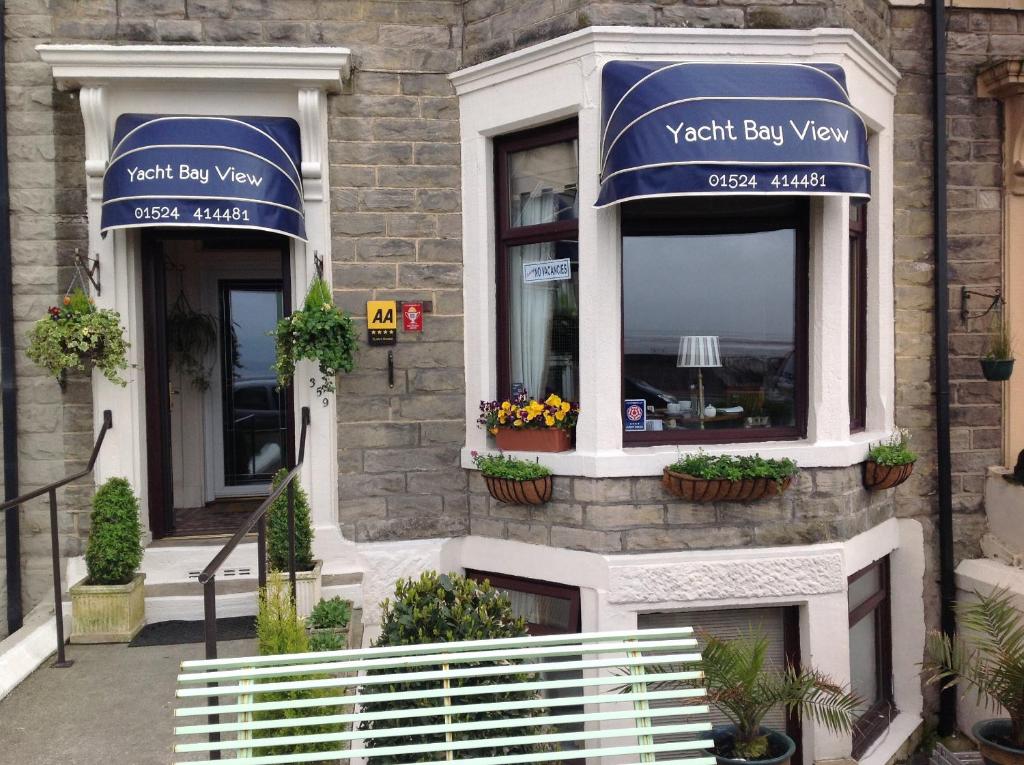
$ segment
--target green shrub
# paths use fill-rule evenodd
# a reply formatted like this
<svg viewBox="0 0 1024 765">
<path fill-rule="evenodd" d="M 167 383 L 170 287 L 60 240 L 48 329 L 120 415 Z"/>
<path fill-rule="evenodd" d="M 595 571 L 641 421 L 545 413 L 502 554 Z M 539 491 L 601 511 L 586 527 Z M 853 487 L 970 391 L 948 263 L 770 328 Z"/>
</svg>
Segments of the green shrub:
<svg viewBox="0 0 1024 765">
<path fill-rule="evenodd" d="M 310 641 L 303 624 L 292 606 L 287 578 L 276 572 L 271 574 L 266 588 L 260 592 L 257 620 L 257 634 L 260 655 L 276 655 L 311 651 Z M 269 747 L 257 747 L 253 752 L 258 756 L 266 756 L 323 752 L 348 748 L 347 741 L 298 744 L 285 744 Z M 348 725 L 315 723 L 301 726 L 265 729 L 254 732 L 256 738 L 287 737 L 342 732 L 348 729 Z M 333 697 L 346 694 L 343 688 L 314 689 L 277 692 L 255 695 L 256 702 L 289 701 Z M 344 711 L 335 706 L 294 708 L 254 713 L 253 718 L 258 721 L 302 718 L 335 714 Z M 283 682 L 330 677 L 327 675 L 304 675 L 269 678 L 264 682 Z"/>
<path fill-rule="evenodd" d="M 698 452 L 681 458 L 667 468 L 671 471 L 703 479 L 719 479 L 736 480 L 758 478 L 768 478 L 780 483 L 797 473 L 797 464 L 789 458 L 777 459 L 765 459 L 756 454 L 752 456 L 710 455 L 700 450 Z"/>
<path fill-rule="evenodd" d="M 286 490 L 272 504 L 268 514 L 267 546 L 270 568 L 277 571 L 287 571 L 289 567 L 288 544 L 288 507 Z M 294 480 L 295 549 L 296 571 L 307 571 L 313 569 L 313 560 L 311 547 L 313 535 L 308 497 L 297 478 Z M 281 484 L 288 471 L 282 467 L 275 475 L 272 484 L 275 489 Z"/>
<path fill-rule="evenodd" d="M 537 462 L 518 459 L 501 454 L 495 455 L 478 454 L 473 453 L 473 461 L 484 476 L 517 480 L 527 480 L 541 478 L 551 475 L 551 470 Z"/>
<path fill-rule="evenodd" d="M 128 481 L 122 478 L 111 478 L 102 485 L 94 496 L 91 517 L 91 528 L 85 556 L 88 574 L 88 583 L 99 585 L 126 584 L 132 580 L 142 560 L 141 532 L 138 501 Z"/>
<path fill-rule="evenodd" d="M 343 628 L 348 625 L 351 615 L 351 603 L 339 597 L 335 597 L 328 600 L 321 599 L 312 610 L 306 621 L 307 627 L 316 629 L 333 628 Z"/>
<path fill-rule="evenodd" d="M 916 461 L 917 455 L 910 447 L 911 436 L 908 430 L 901 428 L 888 439 L 874 446 L 869 450 L 868 459 L 884 466 L 893 466 L 909 464 Z"/>
<path fill-rule="evenodd" d="M 310 634 L 309 641 L 310 650 L 316 652 L 344 650 L 347 646 L 345 633 L 332 631 L 321 631 Z"/>
<path fill-rule="evenodd" d="M 509 599 L 486 582 L 479 583 L 460 575 L 425 572 L 419 580 L 398 580 L 394 601 L 386 600 L 382 605 L 382 631 L 374 646 L 391 646 L 441 642 L 517 637 L 527 635 L 525 620 L 514 615 Z M 443 742 L 446 736 L 442 733 L 431 735 L 413 735 L 365 739 L 368 748 Z M 525 754 L 538 751 L 541 747 L 522 745 L 469 749 L 455 759 Z M 361 730 L 368 731 L 443 722 L 442 718 L 393 718 L 378 721 L 368 720 L 361 723 Z M 423 698 L 418 700 L 367 703 L 361 708 L 369 712 L 440 706 L 440 698 Z M 535 693 L 521 691 L 475 695 L 469 700 L 455 698 L 452 703 L 500 703 L 537 698 Z M 512 715 L 524 717 L 535 716 L 543 710 L 505 710 L 450 716 L 452 722 L 505 719 Z M 503 676 L 451 681 L 451 687 L 526 681 L 533 676 L 511 673 Z M 421 752 L 415 756 L 373 756 L 374 765 L 416 761 L 444 760 L 446 754 Z M 388 692 L 417 691 L 441 687 L 441 682 L 395 683 L 385 687 Z M 453 741 L 490 737 L 492 730 L 485 730 L 452 733 Z M 528 726 L 510 731 L 510 735 L 528 735 L 540 731 Z M 367 674 L 393 673 L 394 669 L 369 671 Z M 372 693 L 377 686 L 367 686 L 360 693 Z M 467 662 L 459 667 L 482 666 Z M 417 667 L 411 671 L 423 671 L 426 667 Z"/>
</svg>

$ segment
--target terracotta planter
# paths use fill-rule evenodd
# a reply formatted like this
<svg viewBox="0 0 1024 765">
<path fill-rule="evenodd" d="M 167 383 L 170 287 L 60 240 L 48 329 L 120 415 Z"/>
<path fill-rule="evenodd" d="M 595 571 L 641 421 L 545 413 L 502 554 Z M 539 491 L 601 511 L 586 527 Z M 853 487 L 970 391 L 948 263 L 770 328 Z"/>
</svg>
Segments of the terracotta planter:
<svg viewBox="0 0 1024 765">
<path fill-rule="evenodd" d="M 485 483 L 491 496 L 502 503 L 518 505 L 540 505 L 549 501 L 552 495 L 553 483 L 551 476 L 534 479 L 519 480 L 495 477 L 484 476 Z"/>
<path fill-rule="evenodd" d="M 1011 733 L 1011 721 L 1005 717 L 980 721 L 973 726 L 972 733 L 978 744 L 979 752 L 986 765 L 1024 765 L 1024 750 L 1017 749 L 1008 744 Z"/>
<path fill-rule="evenodd" d="M 895 487 L 907 480 L 913 471 L 914 463 L 890 466 L 881 465 L 869 459 L 865 464 L 864 471 L 864 486 L 871 491 L 879 491 Z"/>
<path fill-rule="evenodd" d="M 559 452 L 569 450 L 571 446 L 570 433 L 560 428 L 529 429 L 523 428 L 500 428 L 495 435 L 497 446 L 503 451 Z"/>
<path fill-rule="evenodd" d="M 721 479 L 704 479 L 671 471 L 666 467 L 663 472 L 662 485 L 670 493 L 689 502 L 708 503 L 718 501 L 753 501 L 781 494 L 789 488 L 793 478 L 788 477 L 780 483 L 773 479 L 761 478 L 735 480 Z"/>
<path fill-rule="evenodd" d="M 130 583 L 119 585 L 88 585 L 86 578 L 69 588 L 73 623 L 70 639 L 71 643 L 106 643 L 129 642 L 135 637 L 145 624 L 144 574 L 138 572 Z"/>
</svg>

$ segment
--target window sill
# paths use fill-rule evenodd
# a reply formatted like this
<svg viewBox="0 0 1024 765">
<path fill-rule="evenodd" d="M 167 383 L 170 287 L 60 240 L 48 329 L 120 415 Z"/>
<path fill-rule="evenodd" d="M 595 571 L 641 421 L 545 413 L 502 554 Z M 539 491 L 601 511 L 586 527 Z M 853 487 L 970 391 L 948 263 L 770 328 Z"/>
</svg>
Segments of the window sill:
<svg viewBox="0 0 1024 765">
<path fill-rule="evenodd" d="M 922 723 L 922 717 L 918 714 L 901 712 L 893 720 L 877 740 L 868 747 L 868 751 L 859 759 L 859 765 L 886 765 L 896 756 Z"/>
<path fill-rule="evenodd" d="M 802 468 L 829 467 L 847 467 L 865 461 L 869 446 L 893 435 L 888 431 L 863 431 L 849 435 L 849 439 L 840 441 L 812 442 L 807 440 L 725 444 L 709 444 L 703 447 L 691 444 L 633 447 L 597 452 L 579 448 L 564 452 L 514 452 L 515 456 L 530 460 L 538 459 L 557 475 L 593 477 L 625 477 L 656 476 L 679 455 L 694 453 L 701 449 L 710 454 L 760 455 L 766 458 L 792 458 Z M 461 463 L 464 468 L 473 469 L 472 448 L 463 446 L 461 453 Z M 485 451 L 496 452 L 497 447 L 488 447 Z"/>
</svg>

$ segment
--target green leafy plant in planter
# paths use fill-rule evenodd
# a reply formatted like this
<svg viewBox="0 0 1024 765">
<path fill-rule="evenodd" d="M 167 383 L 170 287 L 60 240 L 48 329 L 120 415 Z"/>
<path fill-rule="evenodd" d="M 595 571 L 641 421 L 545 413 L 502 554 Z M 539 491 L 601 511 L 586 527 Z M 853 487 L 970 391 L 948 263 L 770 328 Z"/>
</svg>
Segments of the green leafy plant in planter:
<svg viewBox="0 0 1024 765">
<path fill-rule="evenodd" d="M 29 334 L 28 358 L 55 376 L 63 387 L 67 370 L 84 370 L 88 361 L 113 383 L 122 386 L 127 385 L 120 373 L 127 368 L 127 344 L 120 321 L 120 316 L 116 311 L 96 308 L 92 299 L 87 296 L 81 288 L 77 288 L 64 298 L 62 305 L 49 308 L 47 317 L 36 322 Z"/>
<path fill-rule="evenodd" d="M 208 390 L 210 369 L 206 360 L 216 347 L 217 337 L 216 321 L 208 314 L 194 311 L 182 290 L 167 316 L 166 323 L 167 354 L 170 366 L 183 374 L 197 390 Z"/>
<path fill-rule="evenodd" d="M 721 765 L 731 765 L 745 761 L 785 763 L 795 750 L 795 743 L 784 733 L 763 727 L 764 716 L 773 709 L 782 706 L 791 714 L 811 719 L 833 733 L 842 734 L 853 730 L 862 701 L 826 675 L 813 668 L 775 665 L 768 662 L 769 639 L 762 631 L 754 629 L 728 641 L 703 632 L 702 667 L 708 701 L 730 720 L 731 724 L 714 728 L 715 754 Z M 650 688 L 680 687 L 680 681 L 654 681 Z M 650 667 L 651 673 L 677 671 L 683 667 Z"/>
<path fill-rule="evenodd" d="M 1007 325 L 1001 316 L 997 315 L 990 324 L 987 349 L 985 354 L 980 361 L 984 377 L 990 381 L 1005 381 L 1011 376 L 1014 364 L 1012 341 Z"/>
<path fill-rule="evenodd" d="M 323 651 L 340 650 L 346 648 L 347 632 L 351 618 L 352 611 L 350 602 L 339 597 L 328 599 L 321 599 L 312 610 L 306 621 L 306 627 L 309 634 L 310 649 L 314 651 Z"/>
<path fill-rule="evenodd" d="M 553 488 L 551 470 L 537 462 L 518 459 L 501 454 L 493 455 L 473 453 L 473 461 L 484 477 L 488 490 L 493 498 L 508 504 L 540 505 L 550 500 Z"/>
<path fill-rule="evenodd" d="M 311 284 L 302 309 L 280 320 L 273 333 L 276 345 L 276 359 L 274 367 L 280 386 L 288 386 L 294 377 L 296 363 L 302 359 L 318 362 L 320 379 L 312 378 L 311 383 L 319 397 L 323 397 L 336 391 L 335 378 L 340 371 L 351 372 L 354 368 L 357 345 L 357 335 L 351 319 L 346 313 L 335 306 L 330 288 L 322 278 L 315 278 Z"/>
<path fill-rule="evenodd" d="M 864 483 L 868 489 L 878 490 L 891 488 L 903 483 L 911 474 L 918 455 L 910 447 L 911 435 L 908 430 L 901 428 L 888 439 L 869 448 L 868 458 L 865 464 Z"/>
<path fill-rule="evenodd" d="M 726 501 L 749 501 L 780 494 L 788 488 L 797 471 L 797 464 L 791 459 L 766 459 L 757 454 L 748 456 L 714 455 L 700 451 L 684 456 L 664 469 L 663 486 L 671 493 L 685 500 L 699 502 Z"/>
<path fill-rule="evenodd" d="M 383 601 L 381 633 L 374 646 L 393 646 L 526 636 L 526 621 L 514 615 L 509 599 L 486 582 L 479 583 L 457 574 L 440 574 L 428 571 L 417 580 L 399 580 L 396 585 L 395 598 Z M 452 723 L 507 719 L 513 715 L 525 717 L 543 715 L 543 710 L 505 710 L 452 715 Z M 363 711 L 377 713 L 403 709 L 433 707 L 437 700 L 428 698 L 365 703 Z M 540 747 L 526 745 L 472 749 L 472 757 L 516 756 L 539 751 Z M 472 695 L 473 704 L 494 704 L 535 698 L 534 694 L 522 691 Z M 418 717 L 362 721 L 360 729 L 366 731 L 420 725 Z M 445 742 L 444 732 L 403 736 L 400 743 L 410 745 Z M 390 691 L 417 691 L 437 686 L 427 682 L 392 683 Z M 395 745 L 396 739 L 389 738 L 366 738 L 366 746 L 371 748 Z M 409 761 L 407 756 L 374 756 L 373 762 L 387 764 Z M 487 737 L 489 730 L 458 733 L 459 738 Z M 493 684 L 520 681 L 523 677 L 512 680 L 507 675 L 494 677 Z M 367 671 L 368 675 L 397 672 L 394 668 Z M 467 681 L 456 678 L 451 683 L 455 689 Z M 518 729 L 526 736 L 532 729 L 528 726 Z M 467 682 L 478 685 L 482 681 L 478 678 Z M 372 685 L 362 691 L 369 694 Z"/>
<path fill-rule="evenodd" d="M 123 478 L 111 478 L 101 486 L 93 497 L 89 537 L 85 552 L 87 578 L 69 588 L 73 614 L 72 643 L 129 642 L 141 629 L 145 620 L 145 606 L 143 588 L 144 574 L 137 573 L 143 557 L 138 501 L 128 481 Z"/>
<path fill-rule="evenodd" d="M 272 503 L 268 513 L 267 538 L 267 550 L 271 570 L 280 571 L 289 571 L 288 491 L 286 490 Z M 313 531 L 308 496 L 296 478 L 294 486 L 295 546 L 296 571 L 311 571 L 314 567 L 312 549 Z M 272 487 L 276 490 L 289 472 L 282 467 L 272 479 Z"/>
<path fill-rule="evenodd" d="M 980 721 L 973 727 L 972 734 L 978 743 L 983 758 L 988 765 L 1024 762 L 1024 620 L 1020 611 L 1014 606 L 1012 593 L 1005 589 L 997 589 L 987 595 L 975 594 L 976 600 L 958 604 L 958 623 L 961 633 L 951 639 L 942 633 L 932 633 L 927 642 L 927 658 L 924 667 L 928 681 L 947 687 L 960 683 L 974 689 L 978 703 L 997 712 L 1001 707 L 1009 717 Z"/>
</svg>

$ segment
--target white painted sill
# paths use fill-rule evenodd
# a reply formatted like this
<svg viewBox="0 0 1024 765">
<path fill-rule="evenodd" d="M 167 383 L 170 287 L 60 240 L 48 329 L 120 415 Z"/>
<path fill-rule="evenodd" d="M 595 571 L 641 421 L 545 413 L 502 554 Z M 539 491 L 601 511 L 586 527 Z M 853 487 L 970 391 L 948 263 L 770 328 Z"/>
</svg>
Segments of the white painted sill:
<svg viewBox="0 0 1024 765">
<path fill-rule="evenodd" d="M 702 449 L 710 454 L 760 455 L 766 458 L 791 458 L 802 468 L 829 467 L 847 467 L 865 461 L 870 446 L 892 436 L 892 431 L 866 431 L 853 434 L 846 440 L 812 442 L 808 440 L 696 445 L 663 445 L 643 447 L 630 447 L 599 452 L 589 451 L 583 448 L 558 453 L 538 452 L 514 452 L 515 456 L 529 460 L 537 459 L 558 475 L 593 477 L 628 477 L 659 476 L 665 466 L 675 461 L 679 455 L 693 454 Z M 464 468 L 475 469 L 471 447 L 463 446 L 461 453 L 461 463 Z M 496 446 L 479 451 L 490 453 L 499 451 Z"/>
<path fill-rule="evenodd" d="M 900 749 L 913 735 L 922 722 L 921 715 L 901 712 L 893 720 L 877 741 L 870 747 L 868 753 L 860 758 L 859 765 L 887 765 L 898 754 Z"/>
</svg>

